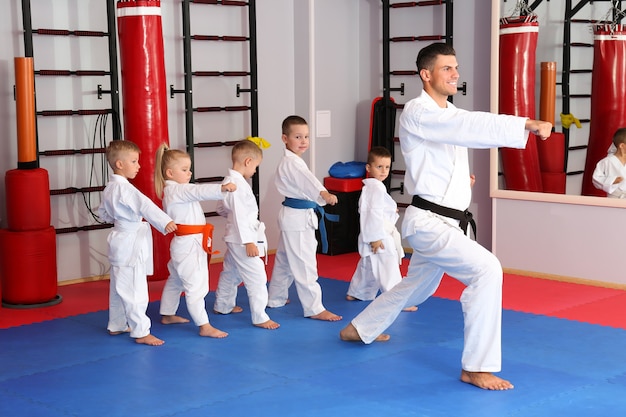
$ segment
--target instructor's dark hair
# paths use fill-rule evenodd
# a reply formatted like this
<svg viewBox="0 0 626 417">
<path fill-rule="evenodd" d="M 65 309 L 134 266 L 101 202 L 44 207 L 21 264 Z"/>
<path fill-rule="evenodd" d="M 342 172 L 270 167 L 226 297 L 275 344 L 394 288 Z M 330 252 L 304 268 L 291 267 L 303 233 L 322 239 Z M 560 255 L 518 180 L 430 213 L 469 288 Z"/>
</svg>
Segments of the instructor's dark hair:
<svg viewBox="0 0 626 417">
<path fill-rule="evenodd" d="M 424 69 L 431 71 L 434 69 L 434 63 L 438 55 L 456 55 L 455 51 L 453 47 L 445 43 L 434 43 L 421 49 L 418 54 L 416 61 L 417 68 L 418 72 Z"/>
</svg>

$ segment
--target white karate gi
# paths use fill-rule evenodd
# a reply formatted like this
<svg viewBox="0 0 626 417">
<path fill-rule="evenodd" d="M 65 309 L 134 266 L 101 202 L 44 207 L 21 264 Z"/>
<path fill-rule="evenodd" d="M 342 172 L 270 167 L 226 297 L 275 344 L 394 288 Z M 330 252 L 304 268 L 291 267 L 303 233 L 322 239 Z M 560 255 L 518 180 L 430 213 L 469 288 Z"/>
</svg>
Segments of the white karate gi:
<svg viewBox="0 0 626 417">
<path fill-rule="evenodd" d="M 270 320 L 265 311 L 268 301 L 267 276 L 264 263 L 261 257 L 266 255 L 266 241 L 264 224 L 258 220 L 258 206 L 251 187 L 242 175 L 237 171 L 231 169 L 223 184 L 231 182 L 237 185 L 237 190 L 227 195 L 223 202 L 218 203 L 217 212 L 221 215 L 227 217 L 226 232 L 224 238 L 227 248 L 223 264 L 223 270 L 220 275 L 216 295 L 214 310 L 223 314 L 229 314 L 236 305 L 237 288 L 240 283 L 244 283 L 249 299 L 252 324 L 260 324 Z M 260 256 L 251 257 L 247 256 L 245 243 L 254 243 L 258 246 Z"/>
<path fill-rule="evenodd" d="M 279 227 L 281 232 L 272 275 L 269 286 L 269 307 L 279 307 L 285 305 L 288 298 L 288 289 L 295 279 L 296 289 L 306 317 L 316 315 L 324 311 L 321 288 L 317 281 L 318 277 L 316 256 L 317 246 L 315 231 L 318 227 L 319 221 L 314 209 L 299 209 L 282 206 L 279 213 L 278 220 Z M 325 188 L 317 178 L 311 173 L 303 159 L 285 148 L 284 154 L 277 168 L 275 183 L 278 190 L 285 197 L 314 201 L 321 206 L 326 204 L 320 194 Z"/>
<path fill-rule="evenodd" d="M 208 256 L 202 245 L 202 234 L 191 234 L 187 235 L 174 236 L 170 245 L 170 260 L 168 264 L 169 276 L 164 286 L 161 299 L 160 310 L 161 315 L 175 315 L 179 307 L 181 292 L 185 292 L 185 299 L 188 311 L 195 325 L 201 326 L 209 323 L 205 302 L 205 298 L 209 290 Z M 163 194 L 163 208 L 174 220 L 176 224 L 193 225 L 206 225 L 206 220 L 200 201 L 211 200 L 220 200 L 225 197 L 220 184 L 195 184 L 187 183 L 183 184 L 167 179 Z"/>
<path fill-rule="evenodd" d="M 158 230 L 164 234 L 166 225 L 172 221 L 153 201 L 143 194 L 123 176 L 112 174 L 103 192 L 102 201 L 98 209 L 98 215 L 101 220 L 114 223 L 114 227 L 108 236 L 108 257 L 111 264 L 109 302 L 109 318 L 107 329 L 111 332 L 121 332 L 131 328 L 130 336 L 134 338 L 146 337 L 150 332 L 151 321 L 146 314 L 149 299 L 147 275 L 152 274 L 152 235 L 148 223 L 142 221 L 143 217 Z"/>
<path fill-rule="evenodd" d="M 352 323 L 365 343 L 370 343 L 390 325 L 405 306 L 420 304 L 435 292 L 445 272 L 467 286 L 460 299 L 464 316 L 464 345 L 461 369 L 472 372 L 499 372 L 501 367 L 501 307 L 502 269 L 498 260 L 493 254 L 465 235 L 458 226 L 459 222 L 410 205 L 406 210 L 402 226 L 402 233 L 413 249 L 407 276 L 393 288 L 377 297 Z M 529 132 L 524 130 L 527 118 L 461 110 L 449 102 L 445 109 L 439 107 L 424 90 L 421 95 L 406 104 L 400 117 L 400 143 L 406 165 L 405 186 L 408 192 L 440 205 L 460 210 L 466 210 L 471 200 L 470 175 L 467 148 L 485 148 L 501 146 L 519 148 L 524 148 Z"/>
<path fill-rule="evenodd" d="M 609 154 L 598 162 L 594 170 L 592 177 L 593 185 L 597 188 L 607 192 L 607 197 L 612 198 L 626 198 L 626 165 L 621 162 L 618 157 L 613 154 Z M 613 184 L 617 177 L 622 177 L 623 181 L 617 184 Z"/>
<path fill-rule="evenodd" d="M 367 178 L 362 181 L 364 185 L 359 200 L 360 228 L 358 249 L 361 257 L 352 278 L 347 294 L 360 300 L 373 300 L 379 291 L 386 292 L 402 280 L 399 266 L 404 256 L 399 233 L 395 226 L 399 216 L 396 203 L 388 193 L 384 183 L 374 178 Z M 369 243 L 382 240 L 382 246 L 374 254 Z"/>
</svg>

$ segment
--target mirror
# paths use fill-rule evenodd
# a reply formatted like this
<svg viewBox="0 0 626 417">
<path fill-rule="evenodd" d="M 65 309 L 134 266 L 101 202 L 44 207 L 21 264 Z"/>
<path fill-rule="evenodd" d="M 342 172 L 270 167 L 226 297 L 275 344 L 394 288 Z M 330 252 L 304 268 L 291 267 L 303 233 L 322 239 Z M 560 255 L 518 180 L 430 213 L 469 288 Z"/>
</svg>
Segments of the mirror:
<svg viewBox="0 0 626 417">
<path fill-rule="evenodd" d="M 563 53 L 564 22 L 566 2 L 553 2 L 537 0 L 532 2 L 535 7 L 533 11 L 538 17 L 539 31 L 536 54 L 537 68 L 541 62 L 557 62 L 555 117 L 555 132 L 563 132 L 559 115 L 563 110 L 561 84 Z M 514 191 L 503 189 L 498 150 L 492 148 L 490 158 L 490 197 L 526 200 L 615 207 L 626 207 L 626 200 L 586 196 L 581 195 L 583 173 L 567 175 L 566 194 L 556 194 L 536 192 Z M 500 17 L 519 15 L 519 8 L 531 3 L 530 1 L 505 0 L 492 0 L 491 39 L 491 70 L 490 99 L 492 112 L 498 113 L 499 33 Z M 573 123 L 569 130 L 569 147 L 583 147 L 579 150 L 570 150 L 567 154 L 567 169 L 568 173 L 584 170 L 586 152 L 584 148 L 589 138 L 589 123 L 582 122 L 579 129 Z M 587 0 L 581 0 L 576 7 L 580 8 L 574 17 L 581 20 L 606 20 L 612 9 L 612 2 L 591 2 Z M 593 44 L 593 31 L 590 23 L 578 22 L 572 24 L 571 42 Z M 576 53 L 570 53 L 571 61 L 570 68 L 591 68 L 593 61 L 593 48 L 576 48 Z M 591 90 L 591 73 L 572 75 L 570 81 L 570 94 L 589 94 Z M 569 113 L 582 121 L 590 117 L 590 98 L 579 98 L 569 100 Z M 540 75 L 537 69 L 536 82 L 540 86 Z M 539 118 L 539 108 L 537 104 L 536 117 Z"/>
</svg>

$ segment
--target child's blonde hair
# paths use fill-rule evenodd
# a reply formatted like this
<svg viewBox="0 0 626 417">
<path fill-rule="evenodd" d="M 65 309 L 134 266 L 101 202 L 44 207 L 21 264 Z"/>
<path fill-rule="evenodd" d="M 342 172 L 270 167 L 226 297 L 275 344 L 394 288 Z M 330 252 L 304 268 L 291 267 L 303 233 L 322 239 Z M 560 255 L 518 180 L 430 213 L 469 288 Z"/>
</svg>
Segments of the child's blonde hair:
<svg viewBox="0 0 626 417">
<path fill-rule="evenodd" d="M 154 180 L 156 194 L 160 199 L 162 197 L 166 179 L 166 170 L 172 167 L 173 164 L 182 158 L 190 158 L 190 155 L 184 151 L 176 149 L 170 149 L 167 144 L 163 143 L 159 147 L 156 152 Z"/>
<path fill-rule="evenodd" d="M 250 158 L 255 159 L 262 158 L 263 154 L 262 150 L 258 145 L 251 141 L 246 139 L 238 142 L 234 145 L 231 152 L 231 156 L 233 163 L 238 162 L 243 162 L 246 158 Z"/>
<path fill-rule="evenodd" d="M 115 165 L 116 161 L 120 160 L 123 153 L 130 152 L 134 152 L 141 153 L 140 148 L 133 142 L 125 140 L 114 140 L 109 143 L 106 149 L 106 157 L 110 167 L 114 170 L 116 169 Z"/>
</svg>

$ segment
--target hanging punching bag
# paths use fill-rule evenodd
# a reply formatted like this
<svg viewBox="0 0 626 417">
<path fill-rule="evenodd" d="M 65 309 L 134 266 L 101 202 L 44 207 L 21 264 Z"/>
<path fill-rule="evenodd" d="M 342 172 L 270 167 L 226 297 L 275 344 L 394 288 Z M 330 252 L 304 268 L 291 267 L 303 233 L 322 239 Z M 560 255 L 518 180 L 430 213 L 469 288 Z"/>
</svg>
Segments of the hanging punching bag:
<svg viewBox="0 0 626 417">
<path fill-rule="evenodd" d="M 623 80 L 626 76 L 626 33 L 623 25 L 617 25 L 613 28 L 609 25 L 599 25 L 594 28 L 594 55 L 592 71 L 590 130 L 582 188 L 582 194 L 592 196 L 606 196 L 605 192 L 594 187 L 592 181 L 593 172 L 598 161 L 606 156 L 614 134 L 618 128 L 626 126 L 626 84 Z"/>
<path fill-rule="evenodd" d="M 535 56 L 538 34 L 538 23 L 533 15 L 517 18 L 506 18 L 501 20 L 500 31 L 499 67 L 499 113 L 535 118 Z M 542 191 L 542 186 L 536 139 L 535 134 L 530 134 L 525 149 L 500 148 L 500 154 L 506 189 L 522 191 Z"/>
<path fill-rule="evenodd" d="M 141 168 L 137 176 L 132 182 L 139 190 L 160 206 L 162 205 L 156 194 L 153 177 L 156 151 L 161 143 L 169 143 L 167 117 L 167 95 L 164 60 L 164 52 L 160 1 L 145 1 L 126 1 L 117 3 L 123 103 L 124 127 L 124 135 L 125 139 L 136 143 L 141 150 L 140 164 Z M 154 274 L 150 279 L 155 280 L 166 279 L 168 275 L 167 266 L 171 236 L 164 236 L 153 228 Z"/>
</svg>

